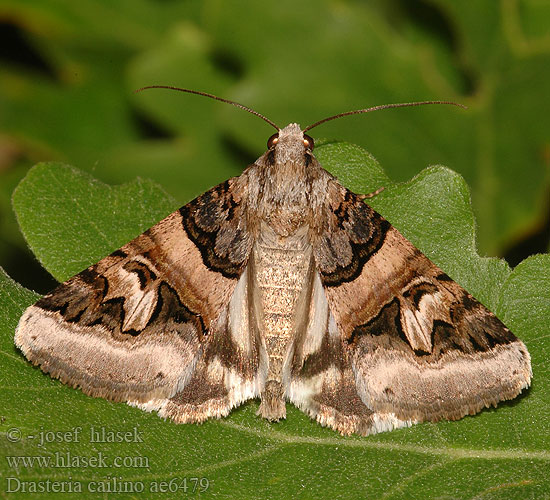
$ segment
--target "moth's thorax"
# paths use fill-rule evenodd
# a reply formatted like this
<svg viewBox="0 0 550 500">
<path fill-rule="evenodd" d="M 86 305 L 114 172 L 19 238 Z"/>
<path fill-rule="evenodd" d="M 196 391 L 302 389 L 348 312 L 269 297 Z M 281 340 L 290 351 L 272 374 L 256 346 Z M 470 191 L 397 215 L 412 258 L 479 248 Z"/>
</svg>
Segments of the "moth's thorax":
<svg viewBox="0 0 550 500">
<path fill-rule="evenodd" d="M 331 176 L 323 170 L 311 152 L 304 143 L 304 135 L 298 124 L 291 124 L 279 131 L 278 140 L 274 147 L 269 150 L 248 170 L 249 181 L 249 205 L 257 219 L 267 222 L 276 233 L 282 236 L 289 236 L 295 233 L 299 228 L 312 222 L 314 215 L 321 207 L 316 206 L 316 201 L 320 198 L 314 194 L 323 189 Z"/>
</svg>

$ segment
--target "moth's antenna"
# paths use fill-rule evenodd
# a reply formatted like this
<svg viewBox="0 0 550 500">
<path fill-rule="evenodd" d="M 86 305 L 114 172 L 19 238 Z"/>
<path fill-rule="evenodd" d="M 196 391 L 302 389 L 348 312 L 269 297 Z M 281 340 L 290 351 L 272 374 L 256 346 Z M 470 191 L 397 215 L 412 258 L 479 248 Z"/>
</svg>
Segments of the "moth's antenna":
<svg viewBox="0 0 550 500">
<path fill-rule="evenodd" d="M 380 105 L 364 109 L 346 112 L 325 118 L 303 129 L 303 133 L 323 123 L 349 115 L 367 113 L 373 111 L 385 109 L 417 106 L 433 104 L 443 104 L 452 105 L 467 109 L 467 107 L 461 104 L 449 101 L 419 101 L 421 102 L 398 103 L 392 104 Z"/>
<path fill-rule="evenodd" d="M 203 96 L 207 97 L 226 103 L 233 105 L 261 118 L 280 132 L 280 128 L 276 124 L 263 115 L 256 111 L 237 102 L 229 100 L 204 92 L 183 88 L 176 87 L 172 86 L 158 85 L 152 85 L 140 88 L 134 91 L 135 93 L 140 92 L 144 90 L 151 89 L 166 89 L 189 93 Z"/>
</svg>

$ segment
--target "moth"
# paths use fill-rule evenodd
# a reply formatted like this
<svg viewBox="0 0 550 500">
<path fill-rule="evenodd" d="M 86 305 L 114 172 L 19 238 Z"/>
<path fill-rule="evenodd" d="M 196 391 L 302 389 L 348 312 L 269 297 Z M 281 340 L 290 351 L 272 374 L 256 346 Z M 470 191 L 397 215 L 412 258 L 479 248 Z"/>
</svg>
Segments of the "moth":
<svg viewBox="0 0 550 500">
<path fill-rule="evenodd" d="M 129 403 L 179 423 L 201 422 L 212 417 L 223 417 L 246 400 L 260 397 L 258 414 L 272 422 L 285 418 L 287 400 L 319 422 L 345 435 L 353 433 L 366 435 L 426 421 L 455 420 L 514 397 L 529 386 L 532 374 L 529 354 L 525 346 L 497 317 L 435 265 L 386 220 L 365 203 L 366 196 L 351 192 L 321 166 L 313 154 L 314 141 L 306 132 L 320 123 L 349 114 L 419 103 L 380 106 L 329 117 L 302 130 L 295 122 L 281 128 L 252 109 L 199 91 L 175 89 L 228 102 L 261 117 L 278 131 L 268 139 L 267 151 L 241 174 L 207 191 L 119 249 L 57 287 L 25 311 L 16 330 L 15 343 L 27 358 L 53 377 L 92 396 Z"/>
</svg>

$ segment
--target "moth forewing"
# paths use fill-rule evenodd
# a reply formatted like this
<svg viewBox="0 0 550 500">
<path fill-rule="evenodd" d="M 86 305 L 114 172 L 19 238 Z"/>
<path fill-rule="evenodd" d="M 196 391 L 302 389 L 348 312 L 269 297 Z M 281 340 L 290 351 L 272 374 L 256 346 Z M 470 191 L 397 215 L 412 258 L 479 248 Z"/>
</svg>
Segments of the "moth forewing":
<svg viewBox="0 0 550 500">
<path fill-rule="evenodd" d="M 245 400 L 260 396 L 259 415 L 275 421 L 286 416 L 285 403 L 288 399 L 320 423 L 345 434 L 370 434 L 429 420 L 456 419 L 514 397 L 530 384 L 531 368 L 528 350 L 497 318 L 428 259 L 383 218 L 320 166 L 312 153 L 313 139 L 292 123 L 270 138 L 268 151 L 240 175 L 214 187 L 103 260 L 64 283 L 26 310 L 17 328 L 15 342 L 28 359 L 53 376 L 91 395 L 132 404 L 180 422 L 200 422 L 211 417 L 222 417 Z"/>
</svg>

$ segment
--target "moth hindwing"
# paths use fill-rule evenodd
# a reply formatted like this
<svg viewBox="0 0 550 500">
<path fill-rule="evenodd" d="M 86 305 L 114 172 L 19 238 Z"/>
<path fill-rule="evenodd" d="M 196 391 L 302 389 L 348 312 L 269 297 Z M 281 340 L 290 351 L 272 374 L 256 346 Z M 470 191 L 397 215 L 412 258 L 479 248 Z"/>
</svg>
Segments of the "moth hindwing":
<svg viewBox="0 0 550 500">
<path fill-rule="evenodd" d="M 269 420 L 284 419 L 288 400 L 322 424 L 345 434 L 356 433 L 364 435 L 426 421 L 459 418 L 516 396 L 531 383 L 530 356 L 525 346 L 499 319 L 437 267 L 382 217 L 320 166 L 312 152 L 314 141 L 295 124 L 290 124 L 269 140 L 269 149 L 240 175 L 209 190 L 115 252 L 65 282 L 25 311 L 16 330 L 15 343 L 29 360 L 54 377 L 93 396 L 126 402 L 180 422 L 197 422 L 227 415 L 231 409 L 250 398 L 262 398 L 258 413 Z"/>
</svg>

